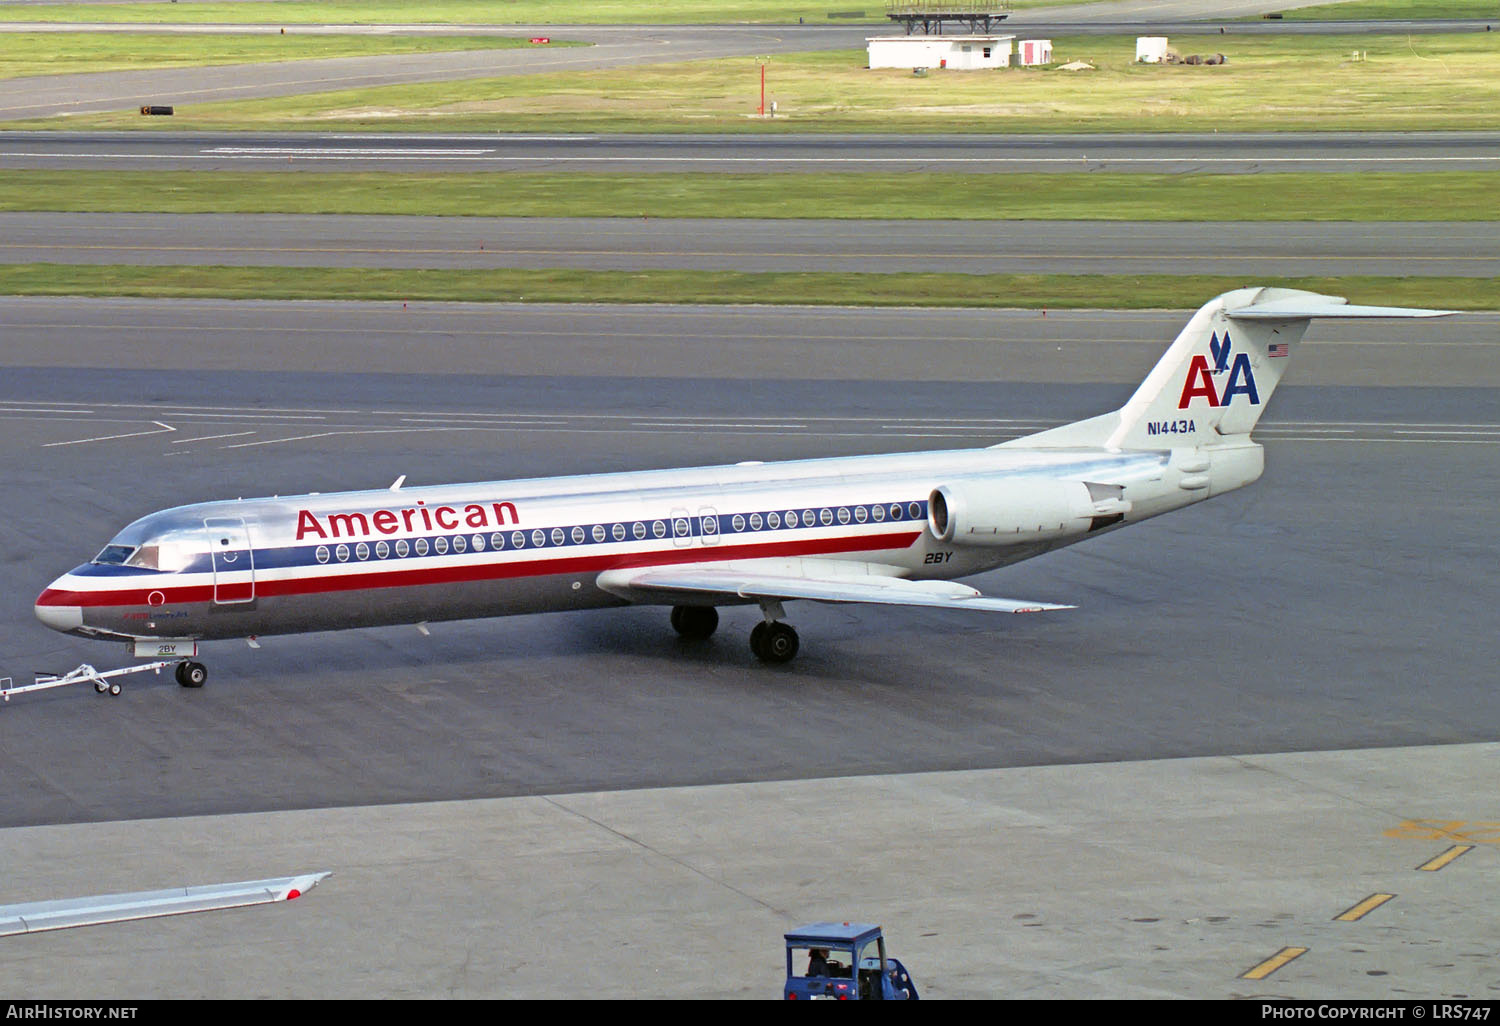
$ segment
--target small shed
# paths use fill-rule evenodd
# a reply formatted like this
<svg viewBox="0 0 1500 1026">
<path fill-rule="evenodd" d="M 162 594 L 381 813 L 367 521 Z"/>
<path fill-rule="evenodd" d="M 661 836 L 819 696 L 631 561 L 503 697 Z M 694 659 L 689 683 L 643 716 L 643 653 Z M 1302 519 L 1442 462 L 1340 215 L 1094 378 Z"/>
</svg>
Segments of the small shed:
<svg viewBox="0 0 1500 1026">
<path fill-rule="evenodd" d="M 965 35 L 961 36 L 900 36 L 867 38 L 869 68 L 934 68 L 969 70 L 1009 67 L 1014 49 L 1015 35 Z"/>
<path fill-rule="evenodd" d="M 1136 61 L 1143 63 L 1159 63 L 1166 59 L 1168 48 L 1168 37 L 1137 37 Z"/>
<path fill-rule="evenodd" d="M 1053 60 L 1051 39 L 1031 39 L 1019 41 L 1021 66 L 1036 66 L 1050 64 Z"/>
</svg>

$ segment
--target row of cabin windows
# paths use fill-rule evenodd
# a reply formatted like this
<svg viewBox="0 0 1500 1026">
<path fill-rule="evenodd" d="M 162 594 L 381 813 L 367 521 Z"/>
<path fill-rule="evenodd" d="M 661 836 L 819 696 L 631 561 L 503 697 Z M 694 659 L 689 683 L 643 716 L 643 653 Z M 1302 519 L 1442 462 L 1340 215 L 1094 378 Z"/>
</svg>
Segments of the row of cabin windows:
<svg viewBox="0 0 1500 1026">
<path fill-rule="evenodd" d="M 670 521 L 661 520 L 561 528 L 503 533 L 445 536 L 370 543 L 319 545 L 314 556 L 321 565 L 331 559 L 346 563 L 352 555 L 355 560 L 396 557 L 459 554 L 472 551 L 515 549 L 555 546 L 593 542 L 657 539 L 665 538 L 669 532 L 678 539 L 692 536 L 692 520 L 681 516 Z M 923 514 L 920 502 L 901 504 L 822 508 L 733 515 L 730 523 L 734 533 L 802 527 L 874 523 L 890 520 L 919 519 Z M 716 536 L 719 532 L 719 517 L 710 515 L 698 518 L 701 536 Z"/>
</svg>

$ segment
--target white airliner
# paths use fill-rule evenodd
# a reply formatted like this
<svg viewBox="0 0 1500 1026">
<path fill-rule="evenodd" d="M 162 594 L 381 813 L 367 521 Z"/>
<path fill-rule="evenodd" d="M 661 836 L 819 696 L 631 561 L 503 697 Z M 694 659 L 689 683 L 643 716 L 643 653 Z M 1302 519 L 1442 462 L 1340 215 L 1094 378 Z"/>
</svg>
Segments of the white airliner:
<svg viewBox="0 0 1500 1026">
<path fill-rule="evenodd" d="M 672 605 L 671 624 L 683 636 L 702 639 L 716 630 L 720 605 L 758 604 L 764 616 L 749 635 L 753 653 L 768 664 L 790 661 L 798 651 L 798 635 L 783 619 L 785 600 L 882 603 L 1010 613 L 1066 609 L 1072 607 L 986 596 L 951 580 L 988 571 L 1239 488 L 1262 475 L 1264 451 L 1249 436 L 1311 318 L 1428 317 L 1449 312 L 1349 305 L 1342 298 L 1270 287 L 1230 291 L 1201 307 L 1127 403 L 1117 411 L 987 448 L 418 487 L 201 503 L 148 515 L 122 530 L 92 561 L 58 578 L 36 599 L 35 614 L 49 627 L 75 635 L 128 642 L 135 657 L 175 657 L 178 682 L 200 687 L 207 671 L 195 658 L 199 641 L 292 633 L 636 604 Z"/>
</svg>

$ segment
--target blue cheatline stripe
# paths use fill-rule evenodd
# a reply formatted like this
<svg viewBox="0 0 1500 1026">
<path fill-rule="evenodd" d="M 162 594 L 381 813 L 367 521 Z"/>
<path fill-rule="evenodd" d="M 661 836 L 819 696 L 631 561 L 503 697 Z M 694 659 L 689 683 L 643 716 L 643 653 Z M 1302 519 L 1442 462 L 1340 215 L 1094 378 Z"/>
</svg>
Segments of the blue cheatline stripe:
<svg viewBox="0 0 1500 1026">
<path fill-rule="evenodd" d="M 805 531 L 926 520 L 927 500 L 826 507 L 800 507 L 710 516 L 663 517 L 644 520 L 523 528 L 514 525 L 504 530 L 454 532 L 397 539 L 370 537 L 331 539 L 316 544 L 254 550 L 255 569 L 286 569 L 340 563 L 421 558 L 482 551 L 555 549 L 623 544 L 633 542 L 732 537 L 790 530 Z M 202 567 L 192 567 L 206 573 L 210 568 L 204 559 Z M 453 547 L 456 539 L 462 539 L 463 550 Z M 404 542 L 407 548 L 404 555 L 397 546 Z M 436 550 L 440 542 L 446 547 L 442 553 Z M 881 511 L 878 520 L 872 511 L 877 508 Z M 377 546 L 386 545 L 385 556 Z M 788 526 L 795 516 L 795 527 Z"/>
</svg>

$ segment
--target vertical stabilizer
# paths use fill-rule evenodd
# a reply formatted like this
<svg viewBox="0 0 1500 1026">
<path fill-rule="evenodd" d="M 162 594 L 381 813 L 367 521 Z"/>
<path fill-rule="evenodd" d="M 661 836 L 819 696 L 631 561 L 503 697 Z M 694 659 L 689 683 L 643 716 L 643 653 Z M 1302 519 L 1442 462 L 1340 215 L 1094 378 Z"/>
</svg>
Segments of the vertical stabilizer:
<svg viewBox="0 0 1500 1026">
<path fill-rule="evenodd" d="M 1288 365 L 1292 347 L 1300 341 L 1310 322 L 1305 317 L 1276 321 L 1242 321 L 1233 315 L 1270 293 L 1290 294 L 1331 304 L 1344 304 L 1342 299 L 1278 289 L 1242 289 L 1219 296 L 1203 306 L 1190 320 L 1169 349 L 1120 412 L 1120 422 L 1104 445 L 1117 449 L 1173 448 L 1204 445 L 1220 435 L 1249 434 Z"/>
</svg>

